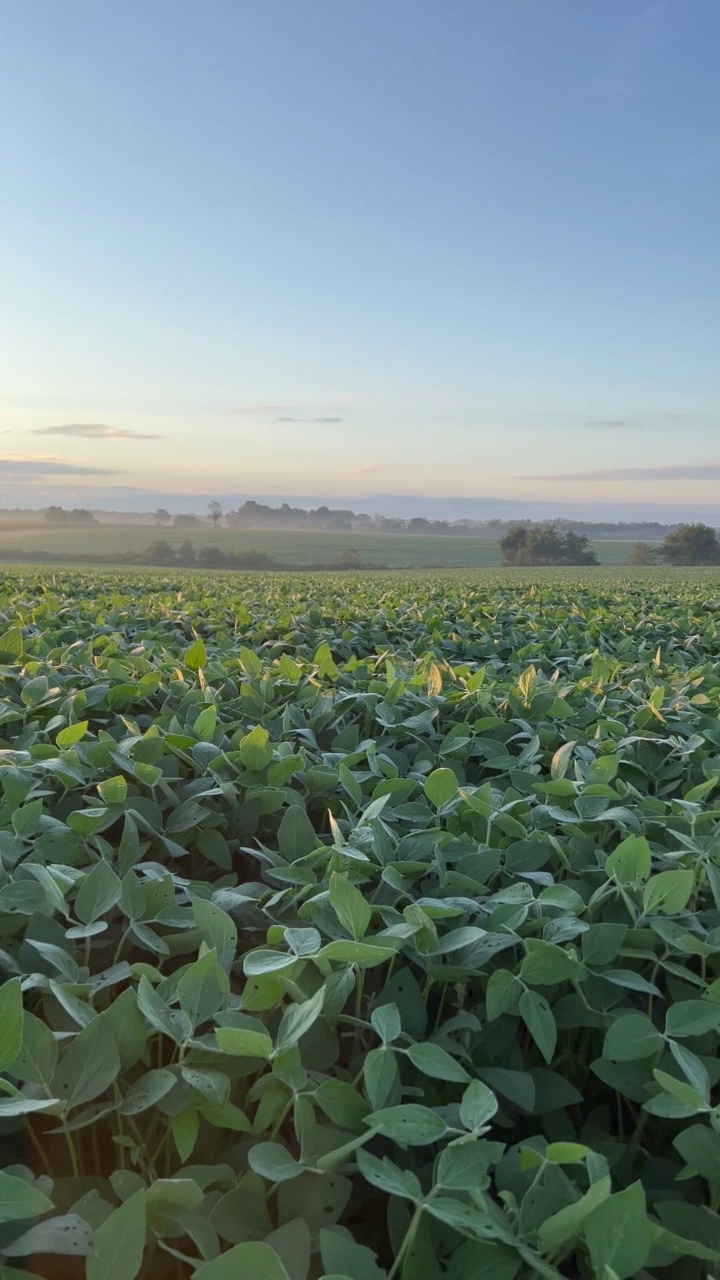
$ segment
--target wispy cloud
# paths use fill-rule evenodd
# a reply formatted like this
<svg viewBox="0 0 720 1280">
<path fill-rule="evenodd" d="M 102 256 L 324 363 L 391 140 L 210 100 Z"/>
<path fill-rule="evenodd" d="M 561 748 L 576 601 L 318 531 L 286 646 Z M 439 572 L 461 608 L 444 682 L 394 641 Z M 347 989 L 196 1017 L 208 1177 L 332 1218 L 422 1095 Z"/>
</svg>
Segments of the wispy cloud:
<svg viewBox="0 0 720 1280">
<path fill-rule="evenodd" d="M 522 480 L 545 481 L 599 482 L 606 481 L 633 481 L 716 480 L 720 479 L 720 460 L 710 460 L 700 464 L 676 464 L 654 467 L 634 467 L 599 469 L 579 472 L 519 476 Z"/>
<path fill-rule="evenodd" d="M 301 401 L 290 404 L 263 403 L 255 405 L 247 405 L 235 406 L 230 410 L 234 415 L 248 417 L 260 417 L 272 414 L 279 415 L 274 420 L 280 422 L 333 422 L 343 420 L 334 417 L 314 416 L 316 413 L 320 415 L 342 413 L 360 399 L 359 395 L 354 394 L 341 397 L 336 403 L 316 403 Z"/>
<path fill-rule="evenodd" d="M 44 428 L 36 429 L 32 434 L 52 436 L 67 436 L 85 438 L 112 439 L 152 440 L 163 438 L 157 434 L 137 432 L 126 428 L 122 428 L 104 424 L 63 424 Z"/>
<path fill-rule="evenodd" d="M 631 420 L 623 419 L 611 419 L 607 420 L 596 420 L 585 422 L 586 427 L 593 429 L 634 429 L 640 427 L 640 423 Z"/>
<path fill-rule="evenodd" d="M 275 423 L 289 423 L 300 424 L 304 423 L 317 424 L 338 424 L 345 420 L 341 417 L 317 417 L 307 418 L 284 415 L 274 418 Z"/>
<path fill-rule="evenodd" d="M 364 466 L 350 470 L 347 474 L 355 476 L 373 475 L 387 472 L 406 471 L 407 469 L 406 464 L 381 463 Z"/>
<path fill-rule="evenodd" d="M 52 457 L 12 455 L 0 458 L 0 476 L 13 477 L 49 477 L 67 475 L 91 475 L 95 476 L 114 475 L 115 471 L 107 468 L 77 464 Z"/>
<path fill-rule="evenodd" d="M 283 414 L 292 412 L 295 406 L 271 404 L 261 404 L 259 405 L 234 407 L 231 411 L 233 414 L 241 416 L 255 416 L 273 413 L 279 413 Z"/>
</svg>

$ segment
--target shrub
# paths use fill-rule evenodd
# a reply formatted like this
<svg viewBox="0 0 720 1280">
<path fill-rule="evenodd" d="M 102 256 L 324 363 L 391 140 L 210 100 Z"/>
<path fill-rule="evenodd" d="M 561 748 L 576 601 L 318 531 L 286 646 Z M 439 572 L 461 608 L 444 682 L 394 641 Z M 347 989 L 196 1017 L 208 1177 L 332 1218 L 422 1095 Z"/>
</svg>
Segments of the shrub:
<svg viewBox="0 0 720 1280">
<path fill-rule="evenodd" d="M 678 529 L 667 535 L 658 554 L 669 564 L 692 566 L 714 565 L 720 563 L 720 544 L 716 530 L 702 523 L 688 523 L 679 526 Z"/>
<path fill-rule="evenodd" d="M 586 536 L 570 531 L 561 536 L 553 522 L 540 525 L 514 524 L 500 540 L 503 565 L 524 567 L 533 566 L 598 565 L 598 559 Z"/>
</svg>

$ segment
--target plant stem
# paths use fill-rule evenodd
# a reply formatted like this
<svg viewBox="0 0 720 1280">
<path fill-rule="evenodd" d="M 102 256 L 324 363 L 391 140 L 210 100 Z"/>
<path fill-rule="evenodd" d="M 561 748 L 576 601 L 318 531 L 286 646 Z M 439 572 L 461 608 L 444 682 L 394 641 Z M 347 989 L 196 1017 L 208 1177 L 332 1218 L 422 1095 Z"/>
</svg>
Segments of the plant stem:
<svg viewBox="0 0 720 1280">
<path fill-rule="evenodd" d="M 79 1177 L 79 1166 L 77 1157 L 77 1153 L 72 1135 L 71 1133 L 66 1131 L 65 1137 L 71 1164 L 72 1173 L 75 1178 Z"/>
<path fill-rule="evenodd" d="M 407 1251 L 411 1246 L 418 1229 L 422 1213 L 422 1206 L 418 1205 L 416 1209 L 407 1231 L 391 1269 L 386 1280 L 394 1280 L 399 1270 L 400 1265 Z"/>
<path fill-rule="evenodd" d="M 29 1123 L 27 1126 L 27 1130 L 32 1146 L 43 1164 L 48 1175 L 53 1177 L 53 1171 L 47 1155 L 35 1132 L 33 1125 Z"/>
</svg>

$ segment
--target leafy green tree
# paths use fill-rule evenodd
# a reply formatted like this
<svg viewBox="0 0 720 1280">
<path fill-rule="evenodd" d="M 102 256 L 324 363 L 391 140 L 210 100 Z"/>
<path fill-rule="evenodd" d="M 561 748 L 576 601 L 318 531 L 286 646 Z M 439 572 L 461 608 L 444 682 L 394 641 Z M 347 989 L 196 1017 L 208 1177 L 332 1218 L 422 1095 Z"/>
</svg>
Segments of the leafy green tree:
<svg viewBox="0 0 720 1280">
<path fill-rule="evenodd" d="M 652 547 L 647 543 L 643 541 L 638 541 L 634 546 L 627 562 L 629 565 L 640 566 L 646 566 L 655 563 L 656 557 L 656 553 Z"/>
<path fill-rule="evenodd" d="M 532 526 L 521 524 L 512 525 L 500 541 L 503 564 L 518 567 L 529 566 L 598 565 L 597 557 L 586 536 L 571 532 L 561 535 L 553 522 Z"/>
<path fill-rule="evenodd" d="M 670 564 L 691 566 L 714 565 L 720 563 L 720 544 L 716 530 L 706 524 L 695 522 L 680 525 L 676 530 L 666 536 L 659 553 L 664 560 Z"/>
</svg>

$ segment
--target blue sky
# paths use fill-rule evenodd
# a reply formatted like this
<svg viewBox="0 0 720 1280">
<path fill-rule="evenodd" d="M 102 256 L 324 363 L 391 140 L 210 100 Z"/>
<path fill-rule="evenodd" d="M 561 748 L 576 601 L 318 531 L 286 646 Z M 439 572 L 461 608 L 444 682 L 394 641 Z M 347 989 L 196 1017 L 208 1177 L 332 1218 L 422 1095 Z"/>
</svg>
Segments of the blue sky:
<svg viewBox="0 0 720 1280">
<path fill-rule="evenodd" d="M 0 308 L 0 505 L 43 505 L 48 499 L 143 507 L 161 496 L 250 494 L 340 496 L 379 510 L 390 495 L 505 499 L 566 505 L 720 509 L 720 373 L 718 364 L 719 8 L 716 0 L 542 0 L 363 0 L 362 5 L 325 0 L 142 0 L 92 6 L 85 0 L 8 0 L 0 52 L 3 283 Z"/>
</svg>

